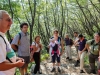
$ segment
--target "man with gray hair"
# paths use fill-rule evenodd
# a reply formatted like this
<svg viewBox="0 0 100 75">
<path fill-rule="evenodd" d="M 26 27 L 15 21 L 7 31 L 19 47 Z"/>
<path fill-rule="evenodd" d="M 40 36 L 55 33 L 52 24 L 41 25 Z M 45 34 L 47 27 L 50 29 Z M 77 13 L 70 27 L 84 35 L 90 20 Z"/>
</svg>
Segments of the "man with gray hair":
<svg viewBox="0 0 100 75">
<path fill-rule="evenodd" d="M 73 46 L 73 41 L 69 36 L 67 33 L 65 36 L 65 40 L 66 50 L 65 48 L 66 52 L 66 59 L 70 60 L 68 61 L 72 60 L 71 49 L 72 44 Z"/>
<path fill-rule="evenodd" d="M 22 67 L 24 64 L 23 59 L 19 59 L 16 63 L 16 56 L 10 45 L 10 44 L 7 39 L 5 35 L 5 33 L 9 30 L 12 23 L 11 17 L 9 16 L 8 12 L 4 10 L 0 10 L 0 75 L 14 75 L 15 71 L 15 67 Z"/>
</svg>

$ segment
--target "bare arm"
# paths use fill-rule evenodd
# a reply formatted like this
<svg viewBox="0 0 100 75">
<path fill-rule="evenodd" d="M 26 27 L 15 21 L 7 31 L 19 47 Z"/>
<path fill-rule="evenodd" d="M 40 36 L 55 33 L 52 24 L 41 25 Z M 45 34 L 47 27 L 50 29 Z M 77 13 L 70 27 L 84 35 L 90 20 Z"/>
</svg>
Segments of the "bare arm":
<svg viewBox="0 0 100 75">
<path fill-rule="evenodd" d="M 0 71 L 3 71 L 8 70 L 15 67 L 22 67 L 24 64 L 25 63 L 21 61 L 23 60 L 18 60 L 17 62 L 13 63 L 7 62 L 7 61 L 0 63 Z"/>
<path fill-rule="evenodd" d="M 75 46 L 79 46 L 80 45 L 76 43 L 78 43 L 78 40 L 75 42 L 74 43 Z"/>
<path fill-rule="evenodd" d="M 83 50 L 81 51 L 83 52 L 87 49 L 89 52 L 89 45 L 87 44 L 85 44 L 85 46 Z"/>
<path fill-rule="evenodd" d="M 42 48 L 42 44 L 39 44 L 40 51 Z"/>
<path fill-rule="evenodd" d="M 39 47 L 36 47 L 36 45 L 32 45 L 33 50 L 36 51 L 37 51 Z"/>
</svg>

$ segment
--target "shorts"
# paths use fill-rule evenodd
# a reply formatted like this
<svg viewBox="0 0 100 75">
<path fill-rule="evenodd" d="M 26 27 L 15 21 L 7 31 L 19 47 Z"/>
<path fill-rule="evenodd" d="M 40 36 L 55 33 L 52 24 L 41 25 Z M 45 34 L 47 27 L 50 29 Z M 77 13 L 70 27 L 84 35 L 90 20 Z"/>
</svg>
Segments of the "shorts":
<svg viewBox="0 0 100 75">
<path fill-rule="evenodd" d="M 52 56 L 52 61 L 54 64 L 57 58 L 57 62 L 60 63 L 60 54 L 58 57 L 57 53 L 53 53 L 55 54 Z"/>
<path fill-rule="evenodd" d="M 29 64 L 30 62 L 30 56 L 17 56 L 24 59 L 25 64 Z"/>
</svg>

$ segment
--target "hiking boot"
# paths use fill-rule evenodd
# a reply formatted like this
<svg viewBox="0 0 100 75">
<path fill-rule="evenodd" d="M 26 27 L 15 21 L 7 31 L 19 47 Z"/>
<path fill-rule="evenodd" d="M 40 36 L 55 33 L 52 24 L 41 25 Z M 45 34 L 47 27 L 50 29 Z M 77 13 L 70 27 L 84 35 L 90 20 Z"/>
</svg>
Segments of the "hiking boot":
<svg viewBox="0 0 100 75">
<path fill-rule="evenodd" d="M 69 59 L 69 57 L 65 58 L 68 59 Z"/>
<path fill-rule="evenodd" d="M 82 70 L 80 70 L 80 73 L 86 73 Z"/>
<path fill-rule="evenodd" d="M 61 72 L 60 68 L 58 66 L 58 72 Z"/>
<path fill-rule="evenodd" d="M 95 70 L 91 70 L 90 73 L 96 74 L 96 71 Z"/>
<path fill-rule="evenodd" d="M 38 72 L 38 74 L 42 74 L 42 72 Z"/>
<path fill-rule="evenodd" d="M 78 59 L 75 64 L 75 66 L 76 68 L 79 64 L 80 63 Z"/>
<path fill-rule="evenodd" d="M 69 59 L 70 62 L 72 59 Z"/>
<path fill-rule="evenodd" d="M 54 67 L 51 71 L 51 72 L 55 72 L 55 68 Z"/>
</svg>

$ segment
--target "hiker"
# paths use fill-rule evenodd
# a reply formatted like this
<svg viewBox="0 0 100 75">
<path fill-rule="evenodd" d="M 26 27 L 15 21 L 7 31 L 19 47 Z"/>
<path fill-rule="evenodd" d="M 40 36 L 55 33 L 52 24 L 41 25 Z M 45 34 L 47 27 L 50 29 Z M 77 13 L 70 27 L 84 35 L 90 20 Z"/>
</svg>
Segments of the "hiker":
<svg viewBox="0 0 100 75">
<path fill-rule="evenodd" d="M 91 67 L 90 73 L 96 74 L 95 65 L 95 61 L 97 61 L 100 62 L 99 58 L 100 58 L 100 33 L 95 33 L 94 35 L 94 39 L 87 41 L 85 49 L 86 48 L 87 48 L 89 53 L 89 59 L 90 69 Z M 96 66 L 100 66 L 99 64 Z M 99 61 L 98 61 L 98 60 L 99 60 Z"/>
<path fill-rule="evenodd" d="M 15 71 L 15 67 L 22 67 L 24 64 L 24 60 L 20 58 L 17 58 L 15 54 L 10 45 L 10 44 L 7 39 L 5 33 L 6 35 L 6 32 L 10 29 L 12 22 L 12 20 L 10 16 L 7 11 L 3 10 L 0 10 L 0 75 L 14 75 Z"/>
<path fill-rule="evenodd" d="M 54 39 L 54 45 L 52 47 L 52 53 L 51 51 L 52 59 L 53 67 L 51 71 L 52 72 L 56 71 L 55 70 L 55 62 L 57 58 L 57 66 L 58 72 L 61 72 L 60 67 L 60 57 L 63 52 L 63 42 L 61 38 L 60 36 L 59 38 L 59 35 L 58 30 L 54 30 L 53 34 L 54 32 L 54 36 L 50 39 Z M 61 51 L 61 49 L 62 49 L 62 50 Z"/>
<path fill-rule="evenodd" d="M 12 48 L 16 51 L 18 51 L 18 57 L 19 57 L 23 58 L 25 62 L 24 66 L 20 68 L 20 71 L 21 75 L 28 75 L 27 69 L 28 67 L 28 65 L 30 61 L 30 43 L 29 36 L 27 30 L 28 32 L 28 24 L 27 23 L 24 23 L 20 24 L 21 33 L 20 31 L 14 38 L 11 44 Z M 17 47 L 16 48 L 16 46 L 17 46 Z"/>
<path fill-rule="evenodd" d="M 33 43 L 32 42 L 33 52 L 34 50 L 33 58 L 35 62 L 36 66 L 35 64 L 34 73 L 35 74 L 37 73 L 42 74 L 42 72 L 40 72 L 40 52 L 42 49 L 42 44 L 40 42 L 41 37 L 40 36 L 36 36 Z"/>
<path fill-rule="evenodd" d="M 71 49 L 72 44 L 73 46 L 73 40 L 71 39 L 70 38 L 68 34 L 65 35 L 65 40 L 66 50 L 65 48 L 66 52 L 67 55 L 65 56 L 67 56 L 66 59 L 70 60 L 68 61 L 72 60 Z"/>
<path fill-rule="evenodd" d="M 74 32 L 74 44 L 78 55 L 78 42 L 77 41 L 79 40 L 78 36 L 78 32 Z"/>
<path fill-rule="evenodd" d="M 87 49 L 83 50 L 85 47 L 86 41 L 87 41 L 81 33 L 78 37 L 79 37 L 78 44 L 79 42 L 78 54 L 79 52 L 79 59 L 78 57 L 75 65 L 76 68 L 78 65 L 80 61 L 80 73 L 84 73 L 83 69 L 84 65 L 84 58 L 87 52 L 88 52 Z"/>
</svg>

